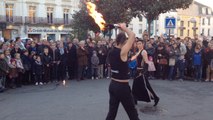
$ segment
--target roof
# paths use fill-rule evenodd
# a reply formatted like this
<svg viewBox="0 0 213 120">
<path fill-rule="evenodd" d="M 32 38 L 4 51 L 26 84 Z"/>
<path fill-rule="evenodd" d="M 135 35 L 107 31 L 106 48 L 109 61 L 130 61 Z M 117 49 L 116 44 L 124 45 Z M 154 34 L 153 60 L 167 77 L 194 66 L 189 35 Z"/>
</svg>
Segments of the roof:
<svg viewBox="0 0 213 120">
<path fill-rule="evenodd" d="M 212 8 L 206 5 L 200 3 L 196 1 L 194 1 L 194 4 L 198 5 L 199 10 L 199 14 L 202 15 L 207 15 L 207 13 L 203 14 L 202 10 L 204 7 L 207 8 L 211 9 L 212 14 L 211 15 L 213 14 Z"/>
<path fill-rule="evenodd" d="M 212 8 L 210 7 L 205 5 L 196 1 L 194 1 L 194 4 L 196 4 L 201 7 L 205 7 Z"/>
</svg>

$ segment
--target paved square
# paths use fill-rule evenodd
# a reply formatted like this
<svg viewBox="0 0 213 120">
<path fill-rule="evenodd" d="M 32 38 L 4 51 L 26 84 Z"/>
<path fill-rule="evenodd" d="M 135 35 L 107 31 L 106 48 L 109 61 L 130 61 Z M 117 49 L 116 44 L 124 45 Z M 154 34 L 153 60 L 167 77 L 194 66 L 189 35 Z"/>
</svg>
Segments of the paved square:
<svg viewBox="0 0 213 120">
<path fill-rule="evenodd" d="M 109 98 L 108 93 L 108 87 L 110 80 L 104 79 L 102 80 L 87 80 L 79 82 L 73 81 L 67 82 L 66 86 L 60 85 L 50 84 L 42 86 L 26 86 L 18 89 L 10 90 L 0 94 L 0 120 L 104 120 L 108 111 L 108 102 Z M 183 81 L 185 82 L 173 81 L 152 80 L 150 82 L 158 95 L 159 95 L 160 99 L 159 105 L 156 107 L 152 107 L 153 103 L 149 103 L 139 102 L 137 107 L 141 120 L 212 120 L 213 116 L 212 112 L 213 106 L 212 102 L 213 98 L 213 83 L 206 83 Z M 118 113 L 116 120 L 129 120 L 122 106 L 120 105 Z"/>
</svg>

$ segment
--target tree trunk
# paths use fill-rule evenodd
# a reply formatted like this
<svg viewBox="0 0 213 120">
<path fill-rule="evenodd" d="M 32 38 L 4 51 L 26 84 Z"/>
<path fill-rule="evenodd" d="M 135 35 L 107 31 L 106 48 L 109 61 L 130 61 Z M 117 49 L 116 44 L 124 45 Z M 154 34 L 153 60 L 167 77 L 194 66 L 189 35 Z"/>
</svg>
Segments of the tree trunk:
<svg viewBox="0 0 213 120">
<path fill-rule="evenodd" d="M 150 40 L 151 32 L 151 23 L 152 21 L 151 20 L 147 20 L 148 22 L 148 36 Z"/>
</svg>

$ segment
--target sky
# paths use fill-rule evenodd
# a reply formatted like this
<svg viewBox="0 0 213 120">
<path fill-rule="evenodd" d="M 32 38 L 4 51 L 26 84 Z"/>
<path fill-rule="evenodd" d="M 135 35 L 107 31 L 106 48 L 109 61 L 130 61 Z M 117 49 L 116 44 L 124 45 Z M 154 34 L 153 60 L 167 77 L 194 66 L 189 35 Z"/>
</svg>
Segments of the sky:
<svg viewBox="0 0 213 120">
<path fill-rule="evenodd" d="M 213 10 L 213 0 L 194 0 L 196 1 L 203 4 L 208 6 L 212 8 Z"/>
</svg>

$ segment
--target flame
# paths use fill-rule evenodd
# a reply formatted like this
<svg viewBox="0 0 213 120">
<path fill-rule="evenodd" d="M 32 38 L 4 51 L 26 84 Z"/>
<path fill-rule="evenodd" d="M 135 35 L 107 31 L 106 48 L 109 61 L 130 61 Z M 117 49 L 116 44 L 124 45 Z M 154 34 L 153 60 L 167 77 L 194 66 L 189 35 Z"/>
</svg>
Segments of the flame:
<svg viewBox="0 0 213 120">
<path fill-rule="evenodd" d="M 96 11 L 96 5 L 95 4 L 91 2 L 88 2 L 86 3 L 88 11 L 90 16 L 95 20 L 96 24 L 98 24 L 99 28 L 102 30 L 104 30 L 106 23 L 104 19 L 103 20 L 103 15 L 100 13 Z"/>
</svg>

